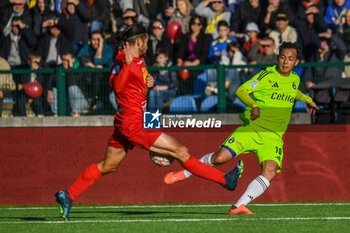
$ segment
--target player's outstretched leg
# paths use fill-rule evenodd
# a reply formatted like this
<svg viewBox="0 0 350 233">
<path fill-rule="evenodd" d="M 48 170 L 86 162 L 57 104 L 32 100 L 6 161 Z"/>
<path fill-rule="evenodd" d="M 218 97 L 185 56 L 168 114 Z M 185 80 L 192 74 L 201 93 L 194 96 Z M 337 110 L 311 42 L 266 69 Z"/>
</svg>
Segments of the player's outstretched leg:
<svg viewBox="0 0 350 233">
<path fill-rule="evenodd" d="M 69 221 L 69 212 L 72 206 L 72 202 L 80 195 L 84 192 L 91 186 L 99 179 L 104 175 L 115 171 L 125 157 L 126 153 L 125 149 L 121 148 L 116 148 L 108 146 L 106 150 L 105 158 L 101 161 L 96 164 L 94 163 L 85 168 L 83 172 L 80 175 L 68 189 L 63 191 L 60 191 L 55 194 L 56 200 L 58 202 L 61 215 L 66 221 Z"/>
<path fill-rule="evenodd" d="M 148 150 L 165 155 L 170 156 L 178 160 L 183 167 L 192 173 L 196 175 L 205 179 L 213 181 L 221 185 L 230 190 L 232 189 L 236 182 L 232 178 L 232 173 L 226 175 L 220 171 L 212 167 L 207 164 L 201 162 L 197 159 L 195 157 L 191 156 L 187 148 L 179 142 L 174 138 L 164 133 L 162 133 Z M 228 181 L 232 182 L 234 184 L 227 184 Z"/>
<path fill-rule="evenodd" d="M 64 220 L 68 221 L 70 220 L 69 216 L 69 212 L 72 206 L 73 201 L 72 200 L 69 196 L 67 190 L 62 190 L 64 191 L 60 191 L 55 194 L 56 200 L 59 206 L 59 211 L 61 215 Z"/>
<path fill-rule="evenodd" d="M 179 181 L 186 179 L 192 176 L 193 174 L 187 170 L 185 169 L 183 170 L 176 171 L 174 172 L 170 172 L 166 174 L 164 178 L 164 182 L 167 184 L 172 184 Z M 214 166 L 211 162 L 211 158 L 214 153 L 213 152 L 205 155 L 201 158 L 200 157 L 200 161 L 214 167 Z"/>
</svg>

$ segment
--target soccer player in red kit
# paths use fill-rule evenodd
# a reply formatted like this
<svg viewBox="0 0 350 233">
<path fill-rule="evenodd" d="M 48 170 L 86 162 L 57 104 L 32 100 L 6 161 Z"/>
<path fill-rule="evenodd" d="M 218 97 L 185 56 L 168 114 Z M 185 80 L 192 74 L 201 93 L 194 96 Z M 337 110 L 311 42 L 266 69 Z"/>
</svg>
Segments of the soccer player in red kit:
<svg viewBox="0 0 350 233">
<path fill-rule="evenodd" d="M 147 50 L 147 45 L 148 37 L 145 27 L 135 24 L 130 26 L 121 34 L 119 38 L 123 45 L 123 49 L 119 51 L 115 61 L 110 79 L 110 84 L 116 95 L 116 99 L 120 105 L 118 111 L 115 115 L 114 124 L 114 132 L 109 139 L 104 159 L 98 163 L 94 163 L 88 166 L 67 190 L 60 191 L 55 194 L 63 219 L 69 221 L 69 212 L 73 201 L 82 193 L 101 177 L 116 170 L 126 155 L 128 150 L 135 147 L 142 148 L 161 154 L 172 157 L 179 161 L 181 165 L 192 173 L 196 175 L 220 184 L 229 190 L 234 190 L 237 184 L 237 181 L 243 170 L 240 161 L 233 170 L 225 174 L 210 166 L 198 160 L 190 155 L 188 149 L 174 138 L 164 133 L 160 130 L 153 130 L 143 129 L 143 113 L 146 109 L 147 105 L 147 88 L 152 87 L 154 83 L 153 77 L 149 74 L 145 65 L 143 57 Z"/>
</svg>

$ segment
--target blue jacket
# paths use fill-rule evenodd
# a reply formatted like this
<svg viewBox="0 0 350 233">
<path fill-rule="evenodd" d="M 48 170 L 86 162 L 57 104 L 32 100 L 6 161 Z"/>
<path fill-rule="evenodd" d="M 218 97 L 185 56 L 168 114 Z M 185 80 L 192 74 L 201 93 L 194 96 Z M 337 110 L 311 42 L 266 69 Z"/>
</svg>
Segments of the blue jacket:
<svg viewBox="0 0 350 233">
<path fill-rule="evenodd" d="M 211 64 L 212 63 L 216 63 L 220 62 L 222 55 L 226 55 L 227 53 L 226 51 L 228 44 L 234 40 L 229 39 L 225 40 L 219 38 L 212 41 L 209 49 L 209 53 L 208 58 Z"/>
<path fill-rule="evenodd" d="M 78 52 L 77 56 L 78 58 L 85 57 L 89 57 L 91 58 L 91 62 L 95 65 L 102 65 L 105 67 L 111 67 L 113 64 L 113 51 L 111 47 L 104 42 L 103 46 L 102 57 L 100 58 L 95 58 L 95 50 L 90 46 L 92 45 L 86 45 Z M 82 60 L 82 64 L 84 67 L 87 62 L 86 60 L 85 60 L 86 59 Z"/>
<path fill-rule="evenodd" d="M 350 9 L 350 0 L 346 0 L 345 4 L 341 7 L 336 6 L 336 4 L 334 3 L 327 7 L 324 18 L 329 28 L 333 30 L 336 30 L 344 24 L 345 20 L 345 14 L 347 9 Z"/>
</svg>

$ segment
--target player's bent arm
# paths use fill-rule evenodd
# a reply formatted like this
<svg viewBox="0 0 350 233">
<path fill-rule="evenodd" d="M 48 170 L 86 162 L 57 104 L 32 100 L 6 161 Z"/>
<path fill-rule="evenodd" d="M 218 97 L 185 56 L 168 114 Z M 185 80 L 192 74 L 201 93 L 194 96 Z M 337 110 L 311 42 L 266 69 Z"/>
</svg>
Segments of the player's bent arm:
<svg viewBox="0 0 350 233">
<path fill-rule="evenodd" d="M 304 102 L 307 104 L 311 103 L 312 102 L 312 98 L 308 96 L 303 94 L 300 90 L 297 90 L 297 93 L 295 99 L 299 101 Z"/>
<path fill-rule="evenodd" d="M 236 96 L 245 104 L 249 107 L 252 108 L 259 107 L 258 103 L 253 100 L 249 95 L 249 93 L 247 89 L 245 87 L 241 86 L 237 89 L 236 94 Z"/>
</svg>

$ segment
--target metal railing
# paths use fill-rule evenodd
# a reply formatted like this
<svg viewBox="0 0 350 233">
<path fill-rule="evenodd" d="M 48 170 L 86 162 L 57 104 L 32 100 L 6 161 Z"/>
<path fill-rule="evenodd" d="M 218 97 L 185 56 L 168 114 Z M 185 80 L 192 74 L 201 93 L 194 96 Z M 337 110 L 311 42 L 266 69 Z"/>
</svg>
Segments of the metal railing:
<svg viewBox="0 0 350 233">
<path fill-rule="evenodd" d="M 57 98 L 58 116 L 67 116 L 66 105 L 67 100 L 66 79 L 65 74 L 74 73 L 110 73 L 110 68 L 97 69 L 87 68 L 65 69 L 59 67 L 55 69 L 44 69 L 32 70 L 28 69 L 6 70 L 0 70 L 0 74 L 10 74 L 17 75 L 34 73 L 41 74 L 55 74 L 56 76 Z M 227 113 L 227 107 L 225 85 L 225 73 L 227 69 L 250 68 L 265 68 L 274 64 L 246 65 L 231 65 L 227 66 L 218 64 L 220 65 L 211 65 L 189 66 L 181 66 L 159 67 L 148 67 L 149 72 L 155 71 L 168 70 L 173 71 L 177 71 L 185 69 L 192 70 L 199 70 L 216 69 L 217 79 L 218 96 L 217 113 Z M 325 67 L 346 66 L 350 66 L 350 62 L 334 62 L 330 63 L 304 63 L 297 66 L 300 67 L 307 68 L 310 67 Z M 106 85 L 109 85 L 107 81 Z"/>
</svg>

